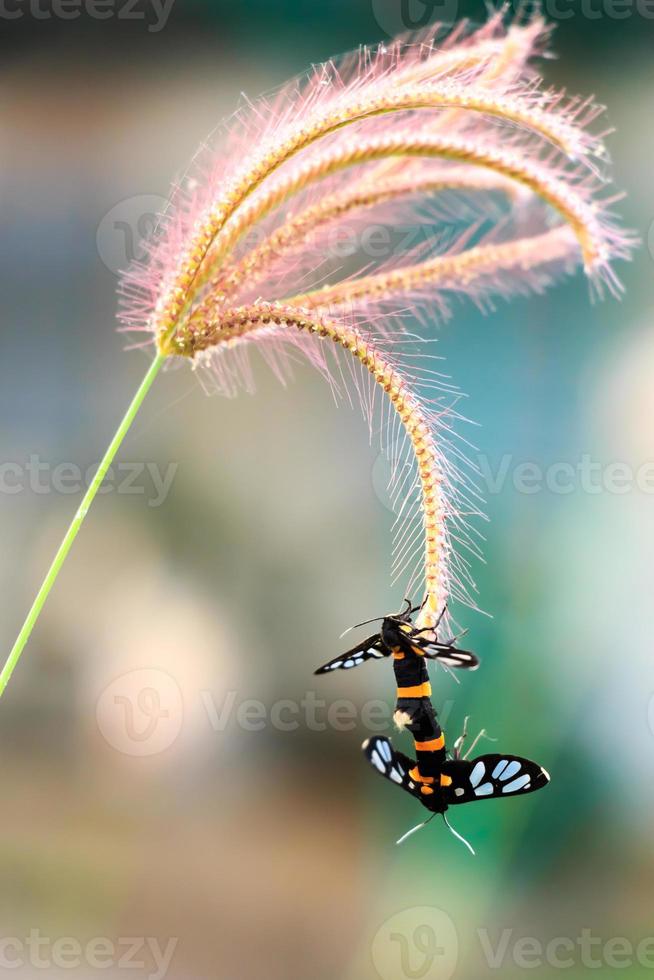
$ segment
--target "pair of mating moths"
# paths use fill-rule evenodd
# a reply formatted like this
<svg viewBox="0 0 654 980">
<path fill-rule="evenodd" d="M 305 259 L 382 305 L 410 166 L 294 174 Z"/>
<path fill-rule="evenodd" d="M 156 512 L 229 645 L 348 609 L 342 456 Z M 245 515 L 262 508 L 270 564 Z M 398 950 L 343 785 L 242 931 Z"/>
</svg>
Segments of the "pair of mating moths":
<svg viewBox="0 0 654 980">
<path fill-rule="evenodd" d="M 471 760 L 461 754 L 467 731 L 455 742 L 451 753 L 446 749 L 445 738 L 432 703 L 427 661 L 434 660 L 447 668 L 476 669 L 480 662 L 474 654 L 457 648 L 455 638 L 445 642 L 438 641 L 437 633 L 440 622 L 432 629 L 420 628 L 412 624 L 412 615 L 419 610 L 407 601 L 407 608 L 400 614 L 383 617 L 380 632 L 371 636 L 344 654 L 318 669 L 315 674 L 324 674 L 341 669 L 352 669 L 367 660 L 392 657 L 397 687 L 397 701 L 394 719 L 400 729 L 408 729 L 414 739 L 415 759 L 396 751 L 388 738 L 375 736 L 365 741 L 363 748 L 366 758 L 381 775 L 401 787 L 426 807 L 433 816 L 400 839 L 399 843 L 438 814 L 444 815 L 450 806 L 477 800 L 523 795 L 541 788 L 550 781 L 547 772 L 534 762 L 514 755 L 488 754 Z"/>
</svg>

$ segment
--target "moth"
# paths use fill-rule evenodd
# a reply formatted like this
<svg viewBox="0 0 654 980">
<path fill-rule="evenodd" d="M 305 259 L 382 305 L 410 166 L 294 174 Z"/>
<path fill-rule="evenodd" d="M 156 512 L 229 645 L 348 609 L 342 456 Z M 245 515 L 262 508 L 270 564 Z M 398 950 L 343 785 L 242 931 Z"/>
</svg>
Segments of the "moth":
<svg viewBox="0 0 654 980">
<path fill-rule="evenodd" d="M 339 669 L 351 669 L 368 660 L 386 658 L 399 653 L 412 658 L 418 657 L 436 661 L 448 668 L 460 668 L 474 670 L 479 666 L 479 659 L 471 652 L 459 649 L 455 644 L 460 637 L 454 637 L 443 642 L 438 639 L 437 631 L 445 611 L 444 609 L 435 627 L 426 629 L 413 626 L 412 615 L 422 607 L 414 606 L 406 599 L 407 609 L 396 614 L 380 617 L 382 621 L 380 630 L 343 654 L 320 667 L 314 672 L 317 676 Z M 362 626 L 376 620 L 370 620 L 357 625 Z"/>
<path fill-rule="evenodd" d="M 395 750 L 389 739 L 381 736 L 375 736 L 365 741 L 362 748 L 367 759 L 377 772 L 403 789 L 422 804 L 433 815 L 406 834 L 396 843 L 401 843 L 410 835 L 421 828 L 438 814 L 443 816 L 450 830 L 472 851 L 471 845 L 455 831 L 448 822 L 445 814 L 450 806 L 487 799 L 521 796 L 541 789 L 551 780 L 547 771 L 535 762 L 518 756 L 505 754 L 486 754 L 473 759 L 461 757 L 461 746 L 466 733 L 456 741 L 452 757 L 444 756 L 437 767 L 431 764 L 428 777 L 418 762 Z"/>
</svg>

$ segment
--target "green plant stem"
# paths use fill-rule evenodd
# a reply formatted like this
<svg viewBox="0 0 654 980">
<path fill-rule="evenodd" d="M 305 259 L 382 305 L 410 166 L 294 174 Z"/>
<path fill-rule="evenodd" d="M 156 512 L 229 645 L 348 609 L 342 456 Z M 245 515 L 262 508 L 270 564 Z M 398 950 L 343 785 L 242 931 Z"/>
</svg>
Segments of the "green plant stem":
<svg viewBox="0 0 654 980">
<path fill-rule="evenodd" d="M 158 353 L 145 376 L 114 436 L 94 476 L 62 541 L 4 666 L 0 675 L 0 696 L 2 695 L 36 623 L 44 605 L 92 503 L 117 453 L 153 382 L 166 359 L 165 355 Z"/>
</svg>

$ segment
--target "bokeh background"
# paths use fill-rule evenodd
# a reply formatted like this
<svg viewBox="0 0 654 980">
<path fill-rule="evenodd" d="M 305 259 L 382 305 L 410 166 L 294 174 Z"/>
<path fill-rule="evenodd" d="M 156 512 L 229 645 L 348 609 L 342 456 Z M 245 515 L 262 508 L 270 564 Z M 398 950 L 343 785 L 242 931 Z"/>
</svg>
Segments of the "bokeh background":
<svg viewBox="0 0 654 980">
<path fill-rule="evenodd" d="M 343 647 L 338 634 L 353 622 L 398 607 L 402 592 L 389 586 L 390 513 L 384 502 L 378 457 L 358 412 L 335 404 L 327 386 L 306 367 L 286 390 L 259 364 L 256 396 L 207 399 L 189 370 L 169 372 L 156 385 L 125 445 L 107 493 L 98 500 L 0 707 L 1 826 L 0 851 L 0 969 L 19 977 L 167 977 L 171 980 L 345 980 L 615 975 L 644 978 L 654 967 L 652 808 L 654 804 L 654 670 L 652 654 L 654 523 L 654 300 L 650 251 L 654 10 L 646 2 L 551 2 L 558 59 L 545 65 L 548 80 L 608 103 L 617 184 L 629 193 L 622 212 L 645 243 L 623 274 L 626 299 L 592 306 L 581 275 L 540 297 L 501 306 L 488 318 L 464 305 L 438 335 L 447 370 L 469 396 L 465 412 L 481 425 L 471 435 L 486 473 L 485 566 L 476 567 L 481 605 L 491 616 L 459 611 L 484 668 L 459 685 L 440 672 L 435 691 L 450 733 L 457 734 L 467 713 L 506 749 L 537 758 L 553 772 L 548 791 L 505 806 L 501 801 L 456 812 L 456 825 L 479 850 L 475 860 L 437 823 L 399 849 L 392 842 L 421 817 L 410 800 L 373 777 L 358 749 L 368 731 L 390 729 L 392 685 L 383 665 L 318 683 L 312 670 Z M 430 18 L 484 15 L 482 3 L 370 0 L 172 0 L 170 7 L 105 5 L 103 20 L 81 8 L 15 0 L 0 11 L 0 278 L 3 314 L 0 390 L 2 489 L 0 496 L 0 648 L 7 651 L 80 495 L 71 465 L 85 470 L 97 460 L 144 371 L 143 352 L 126 352 L 114 329 L 116 269 L 132 257 L 157 203 L 205 136 L 245 92 L 255 95 L 329 55 Z M 519 486 L 525 462 L 543 474 L 532 493 Z"/>
</svg>

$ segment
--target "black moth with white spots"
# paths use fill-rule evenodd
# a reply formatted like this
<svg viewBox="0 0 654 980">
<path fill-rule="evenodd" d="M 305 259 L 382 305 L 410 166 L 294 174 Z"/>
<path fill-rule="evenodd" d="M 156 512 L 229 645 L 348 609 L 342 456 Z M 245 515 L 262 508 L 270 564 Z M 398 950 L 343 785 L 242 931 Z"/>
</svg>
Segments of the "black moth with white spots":
<svg viewBox="0 0 654 980">
<path fill-rule="evenodd" d="M 388 738 L 376 736 L 364 742 L 363 750 L 369 762 L 381 775 L 400 786 L 420 802 L 432 813 L 444 813 L 450 806 L 479 800 L 524 795 L 540 789 L 549 782 L 549 775 L 541 766 L 529 760 L 512 755 L 490 754 L 471 760 L 456 758 L 446 760 L 441 767 L 440 780 L 436 779 L 429 786 L 411 775 L 416 772 L 416 763 L 408 757 L 394 749 Z"/>
<path fill-rule="evenodd" d="M 358 666 L 365 661 L 371 659 L 382 659 L 390 655 L 390 651 L 386 652 L 381 642 L 380 634 L 374 634 L 341 656 L 334 659 L 316 670 L 315 675 L 325 674 L 337 669 L 349 669 Z"/>
<path fill-rule="evenodd" d="M 345 653 L 322 666 L 315 671 L 316 675 L 326 674 L 338 669 L 351 669 L 368 660 L 390 657 L 396 651 L 436 661 L 449 668 L 460 668 L 474 670 L 479 666 L 479 661 L 475 654 L 456 648 L 456 637 L 441 643 L 437 637 L 437 627 L 427 629 L 414 627 L 411 622 L 411 615 L 421 607 L 412 607 L 408 599 L 408 607 L 404 612 L 396 615 L 383 617 L 380 632 L 372 635 Z"/>
</svg>

